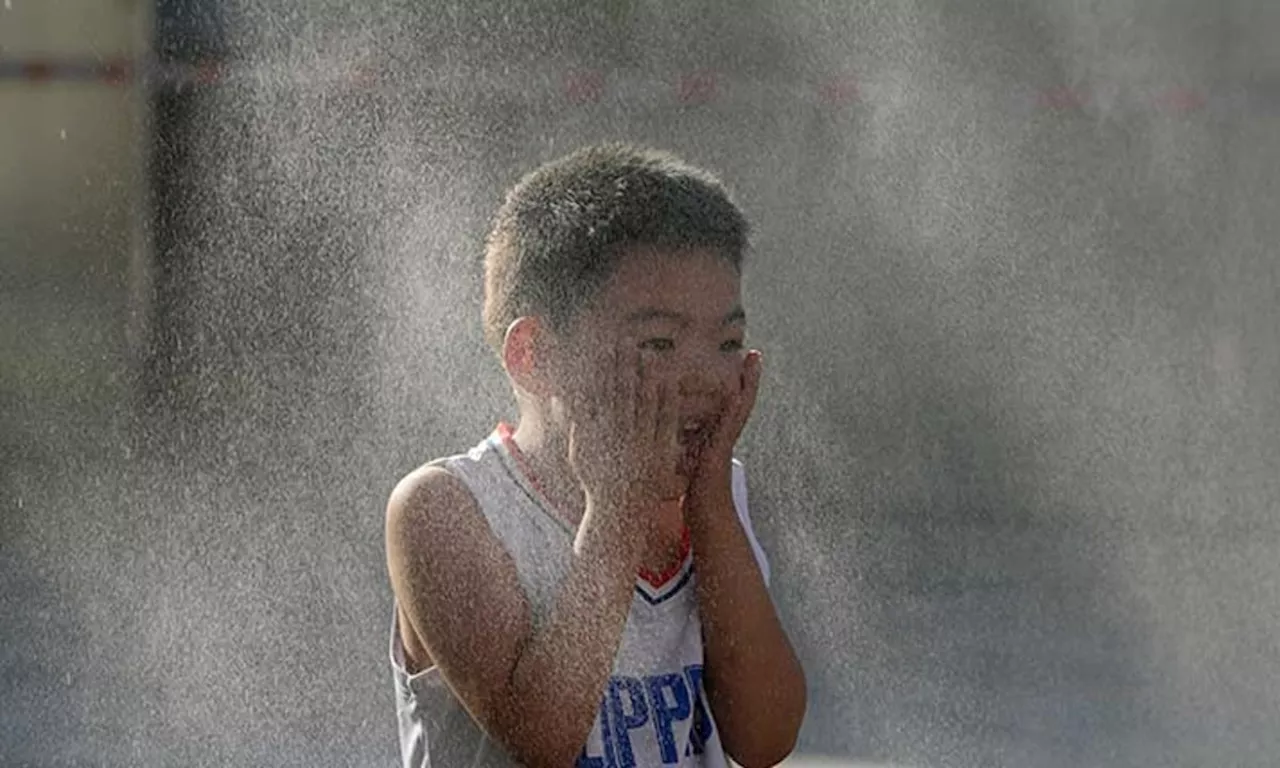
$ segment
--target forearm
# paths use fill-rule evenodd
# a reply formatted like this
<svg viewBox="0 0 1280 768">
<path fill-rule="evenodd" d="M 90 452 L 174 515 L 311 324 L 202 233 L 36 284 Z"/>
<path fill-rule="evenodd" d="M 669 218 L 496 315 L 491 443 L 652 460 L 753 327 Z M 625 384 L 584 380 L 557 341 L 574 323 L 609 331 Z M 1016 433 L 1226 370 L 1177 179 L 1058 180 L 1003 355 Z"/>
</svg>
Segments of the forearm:
<svg viewBox="0 0 1280 768">
<path fill-rule="evenodd" d="M 632 603 L 639 558 L 621 547 L 609 531 L 584 524 L 575 543 L 572 563 L 547 621 L 527 642 L 511 675 L 511 701 L 518 704 L 511 713 L 511 729 L 521 743 L 512 745 L 521 760 L 533 766 L 569 766 L 575 761 L 592 730 Z"/>
<path fill-rule="evenodd" d="M 708 698 L 726 748 L 737 761 L 745 765 L 773 765 L 791 751 L 805 711 L 806 693 L 803 672 L 780 622 L 745 531 L 738 519 L 728 481 L 692 496 L 689 520 L 695 557 L 698 595 L 704 642 L 704 675 Z"/>
</svg>

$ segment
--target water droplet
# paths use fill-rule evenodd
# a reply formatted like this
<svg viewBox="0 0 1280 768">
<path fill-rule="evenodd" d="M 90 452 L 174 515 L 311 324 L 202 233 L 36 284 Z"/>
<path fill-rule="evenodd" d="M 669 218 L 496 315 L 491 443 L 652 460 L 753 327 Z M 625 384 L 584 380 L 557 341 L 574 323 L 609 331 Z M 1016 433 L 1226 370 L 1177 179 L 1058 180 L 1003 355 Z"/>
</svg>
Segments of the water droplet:
<svg viewBox="0 0 1280 768">
<path fill-rule="evenodd" d="M 11 0 L 4 0 L 4 6 L 5 10 L 11 10 L 12 8 Z"/>
<path fill-rule="evenodd" d="M 63 129 L 60 132 L 60 138 L 65 141 L 67 137 L 66 131 L 67 130 Z"/>
</svg>

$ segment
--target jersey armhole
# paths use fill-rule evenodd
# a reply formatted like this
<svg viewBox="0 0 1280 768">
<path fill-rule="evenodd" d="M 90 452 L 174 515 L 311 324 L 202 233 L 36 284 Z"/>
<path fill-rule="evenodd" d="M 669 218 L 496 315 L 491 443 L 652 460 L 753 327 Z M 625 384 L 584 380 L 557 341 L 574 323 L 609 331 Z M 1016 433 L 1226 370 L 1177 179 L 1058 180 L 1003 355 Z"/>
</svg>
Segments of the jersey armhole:
<svg viewBox="0 0 1280 768">
<path fill-rule="evenodd" d="M 751 546 L 766 587 L 770 587 L 770 566 L 765 553 L 755 534 L 750 520 L 745 471 L 745 467 L 738 459 L 734 459 L 732 465 L 731 482 L 733 500 L 739 521 Z"/>
</svg>

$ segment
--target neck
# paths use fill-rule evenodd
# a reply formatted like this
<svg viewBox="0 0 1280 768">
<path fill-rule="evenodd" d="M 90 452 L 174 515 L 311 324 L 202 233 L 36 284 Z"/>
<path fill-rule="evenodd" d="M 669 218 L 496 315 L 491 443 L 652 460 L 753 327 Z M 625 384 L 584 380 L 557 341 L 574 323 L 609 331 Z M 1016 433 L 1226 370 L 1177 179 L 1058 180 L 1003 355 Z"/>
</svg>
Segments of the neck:
<svg viewBox="0 0 1280 768">
<path fill-rule="evenodd" d="M 512 436 L 513 440 L 550 501 L 577 520 L 585 510 L 585 500 L 568 458 L 568 435 L 551 425 L 540 414 L 522 413 Z"/>
</svg>

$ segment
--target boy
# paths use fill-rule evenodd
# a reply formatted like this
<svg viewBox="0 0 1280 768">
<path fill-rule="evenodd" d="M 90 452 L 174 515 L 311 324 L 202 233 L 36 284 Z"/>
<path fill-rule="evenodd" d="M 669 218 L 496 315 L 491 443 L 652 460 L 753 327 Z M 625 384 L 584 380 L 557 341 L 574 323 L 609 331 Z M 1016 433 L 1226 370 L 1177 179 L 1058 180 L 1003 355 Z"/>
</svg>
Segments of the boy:
<svg viewBox="0 0 1280 768">
<path fill-rule="evenodd" d="M 509 192 L 486 243 L 484 329 L 513 385 L 519 410 L 515 429 L 503 425 L 468 453 L 432 462 L 403 478 L 389 498 L 386 529 L 389 574 L 396 602 L 391 644 L 403 763 L 411 768 L 513 765 L 608 768 L 671 765 L 727 767 L 729 757 L 746 768 L 778 764 L 794 746 L 807 701 L 803 674 L 766 591 L 768 566 L 750 529 L 744 472 L 731 453 L 755 401 L 761 355 L 743 350 L 745 316 L 740 303 L 740 270 L 747 243 L 747 222 L 718 180 L 668 154 L 618 144 L 583 149 L 530 173 Z"/>
</svg>

